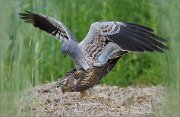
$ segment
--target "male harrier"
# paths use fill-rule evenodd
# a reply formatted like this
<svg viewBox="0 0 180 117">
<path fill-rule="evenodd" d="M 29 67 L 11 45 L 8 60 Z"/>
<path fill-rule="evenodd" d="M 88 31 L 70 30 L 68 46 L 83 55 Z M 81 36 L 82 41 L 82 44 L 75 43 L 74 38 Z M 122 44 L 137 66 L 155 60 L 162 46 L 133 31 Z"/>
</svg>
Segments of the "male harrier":
<svg viewBox="0 0 180 117">
<path fill-rule="evenodd" d="M 73 76 L 73 81 L 74 89 L 72 87 L 71 91 L 81 91 L 89 88 L 93 86 L 106 74 L 113 68 L 117 61 L 123 54 L 131 52 L 152 52 L 156 51 L 159 52 L 163 52 L 168 47 L 164 43 L 167 41 L 163 39 L 154 34 L 152 29 L 141 25 L 130 23 L 125 22 L 109 21 L 101 21 L 91 24 L 89 31 L 84 39 L 79 43 L 78 43 L 76 39 L 64 24 L 51 17 L 26 11 L 25 13 L 21 13 L 19 14 L 24 21 L 28 23 L 32 23 L 36 27 L 54 36 L 59 40 L 62 41 L 61 50 L 62 53 L 71 57 L 74 62 L 76 67 L 74 71 L 72 71 Z M 76 72 L 82 76 L 75 76 Z M 61 82 L 67 81 L 67 77 L 66 79 Z M 90 81 L 88 83 L 86 78 Z M 72 79 L 70 76 L 69 75 L 69 79 Z M 83 83 L 87 86 L 84 87 Z"/>
</svg>

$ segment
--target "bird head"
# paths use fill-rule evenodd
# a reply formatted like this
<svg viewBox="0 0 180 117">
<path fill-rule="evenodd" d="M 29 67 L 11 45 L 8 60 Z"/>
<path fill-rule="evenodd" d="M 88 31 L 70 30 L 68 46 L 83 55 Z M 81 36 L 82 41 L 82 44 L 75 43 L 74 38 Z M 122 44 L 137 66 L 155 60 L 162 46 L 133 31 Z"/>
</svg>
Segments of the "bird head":
<svg viewBox="0 0 180 117">
<path fill-rule="evenodd" d="M 68 55 L 74 58 L 75 57 L 76 57 L 79 50 L 78 51 L 78 46 L 77 42 L 76 42 L 72 40 L 68 40 L 67 42 L 67 40 L 63 42 L 61 46 L 61 51 L 65 56 Z"/>
</svg>

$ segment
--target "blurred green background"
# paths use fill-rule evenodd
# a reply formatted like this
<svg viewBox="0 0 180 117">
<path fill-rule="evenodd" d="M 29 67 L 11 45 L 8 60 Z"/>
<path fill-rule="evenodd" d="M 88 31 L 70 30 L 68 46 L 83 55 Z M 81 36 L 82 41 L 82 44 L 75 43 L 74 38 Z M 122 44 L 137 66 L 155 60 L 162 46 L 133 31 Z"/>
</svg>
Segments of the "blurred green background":
<svg viewBox="0 0 180 117">
<path fill-rule="evenodd" d="M 36 85 L 54 81 L 56 80 L 74 67 L 73 63 L 70 57 L 65 58 L 60 52 L 60 45 L 59 41 L 53 39 L 53 37 L 40 30 L 35 28 L 30 25 L 23 22 L 19 17 L 18 13 L 23 12 L 26 10 L 51 16 L 63 22 L 74 34 L 79 42 L 83 39 L 87 33 L 91 24 L 91 23 L 102 20 L 109 20 L 122 21 L 140 24 L 154 29 L 156 34 L 168 40 L 169 50 L 162 54 L 160 53 L 139 53 L 129 54 L 125 56 L 118 62 L 116 66 L 101 82 L 108 85 L 126 86 L 133 85 L 159 85 L 168 86 L 179 95 L 180 71 L 180 41 L 179 37 L 180 33 L 180 13 L 179 15 L 180 7 L 180 0 L 0 0 L 0 97 L 2 102 L 1 107 L 4 107 L 0 111 L 4 111 L 6 106 L 8 109 L 11 102 L 7 101 L 16 97 L 15 95 L 20 91 Z M 180 102 L 178 97 L 175 98 Z"/>
</svg>

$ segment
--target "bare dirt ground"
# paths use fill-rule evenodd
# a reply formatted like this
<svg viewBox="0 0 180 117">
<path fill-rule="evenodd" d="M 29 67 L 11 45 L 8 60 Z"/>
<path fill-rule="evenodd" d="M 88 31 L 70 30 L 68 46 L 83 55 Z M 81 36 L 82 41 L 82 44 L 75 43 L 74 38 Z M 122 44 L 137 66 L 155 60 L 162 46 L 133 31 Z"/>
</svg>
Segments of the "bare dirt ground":
<svg viewBox="0 0 180 117">
<path fill-rule="evenodd" d="M 21 105 L 20 111 L 19 112 L 22 116 L 26 109 L 30 107 L 32 117 L 33 116 L 49 116 L 53 117 L 60 116 L 79 116 L 83 117 L 87 116 L 91 117 L 92 116 L 101 116 L 106 117 L 112 116 L 112 117 L 116 116 L 131 117 L 129 116 L 138 117 L 145 117 L 154 116 L 154 112 L 159 112 L 161 103 L 161 98 L 165 90 L 161 86 L 143 87 L 132 87 L 134 86 L 129 87 L 121 88 L 114 86 L 104 86 L 98 85 L 91 89 L 92 95 L 88 97 L 80 98 L 80 93 L 76 92 L 68 92 L 62 95 L 61 89 L 55 87 L 55 83 L 51 83 L 40 86 L 34 88 L 30 91 L 25 92 L 20 101 Z"/>
</svg>

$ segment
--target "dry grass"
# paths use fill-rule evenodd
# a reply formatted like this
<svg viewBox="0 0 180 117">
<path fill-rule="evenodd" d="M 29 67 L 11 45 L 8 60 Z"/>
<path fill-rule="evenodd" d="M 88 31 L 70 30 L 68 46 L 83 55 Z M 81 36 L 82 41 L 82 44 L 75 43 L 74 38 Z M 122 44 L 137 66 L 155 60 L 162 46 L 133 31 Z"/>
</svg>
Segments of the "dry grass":
<svg viewBox="0 0 180 117">
<path fill-rule="evenodd" d="M 80 94 L 76 92 L 68 92 L 64 94 L 62 94 L 60 87 L 59 89 L 55 87 L 54 83 L 50 83 L 52 84 L 48 84 L 41 86 L 40 86 L 33 88 L 34 89 L 30 91 L 26 91 L 21 100 L 20 99 L 21 107 L 19 113 L 22 117 L 30 106 L 32 116 L 138 116 L 136 117 L 143 116 L 153 116 L 154 111 L 158 112 L 160 108 L 161 103 L 160 99 L 163 93 L 163 88 L 159 86 L 159 87 L 132 87 L 121 88 L 114 86 L 113 87 L 107 86 L 99 86 L 101 85 L 95 86 L 92 90 L 91 88 L 92 95 L 93 96 L 89 97 L 80 98 Z"/>
</svg>

